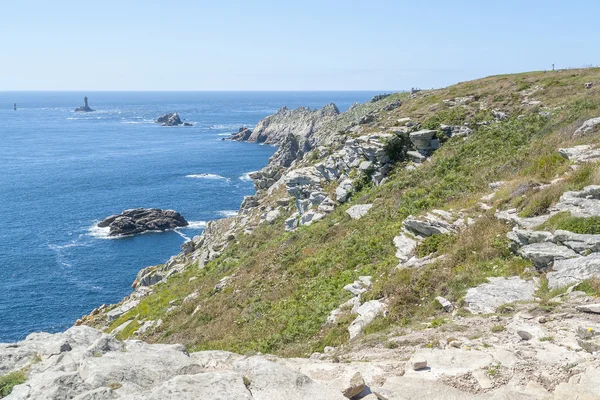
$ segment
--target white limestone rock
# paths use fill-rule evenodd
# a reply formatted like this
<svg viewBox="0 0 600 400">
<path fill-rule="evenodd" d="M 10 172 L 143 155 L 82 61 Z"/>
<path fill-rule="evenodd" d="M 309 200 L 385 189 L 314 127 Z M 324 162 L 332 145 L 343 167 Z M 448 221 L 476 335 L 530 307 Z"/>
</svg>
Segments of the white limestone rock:
<svg viewBox="0 0 600 400">
<path fill-rule="evenodd" d="M 368 213 L 368 212 L 373 206 L 373 204 L 363 204 L 361 205 L 355 205 L 346 210 L 346 212 L 352 219 L 357 220 L 361 218 Z"/>
<path fill-rule="evenodd" d="M 516 276 L 508 278 L 499 277 L 493 278 L 488 278 L 489 283 L 483 284 L 476 287 L 468 289 L 465 299 L 468 309 L 474 314 L 485 314 L 494 313 L 499 306 L 518 301 L 534 301 L 534 294 L 537 289 L 536 285 L 534 281 L 526 281 Z"/>
<path fill-rule="evenodd" d="M 348 328 L 351 340 L 355 338 L 361 334 L 364 328 L 372 322 L 379 315 L 383 313 L 386 308 L 386 304 L 380 300 L 371 300 L 361 305 L 357 310 L 358 316 L 351 324 Z"/>
</svg>

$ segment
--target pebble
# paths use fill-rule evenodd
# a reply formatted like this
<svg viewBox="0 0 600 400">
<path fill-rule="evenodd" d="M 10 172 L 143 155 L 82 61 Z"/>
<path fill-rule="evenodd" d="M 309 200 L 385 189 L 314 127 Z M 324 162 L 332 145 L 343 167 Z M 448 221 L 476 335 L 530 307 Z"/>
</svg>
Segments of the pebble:
<svg viewBox="0 0 600 400">
<path fill-rule="evenodd" d="M 425 369 L 426 367 L 427 369 L 427 360 L 423 359 L 414 359 L 416 360 L 412 360 L 410 364 L 411 368 L 416 371 Z"/>
<path fill-rule="evenodd" d="M 521 338 L 523 340 L 529 340 L 533 338 L 533 337 L 529 332 L 522 330 L 518 330 L 517 333 Z"/>
</svg>

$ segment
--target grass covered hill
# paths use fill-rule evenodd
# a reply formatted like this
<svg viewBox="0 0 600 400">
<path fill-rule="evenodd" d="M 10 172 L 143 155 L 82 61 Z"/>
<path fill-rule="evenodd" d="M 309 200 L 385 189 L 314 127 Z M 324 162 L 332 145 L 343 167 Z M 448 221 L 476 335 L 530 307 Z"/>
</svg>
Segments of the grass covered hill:
<svg viewBox="0 0 600 400">
<path fill-rule="evenodd" d="M 321 126 L 317 136 L 334 136 L 342 142 L 350 138 L 383 132 L 392 134 L 385 145 L 393 164 L 385 180 L 376 186 L 366 172 L 355 172 L 353 196 L 321 220 L 286 232 L 284 222 L 294 210 L 293 200 L 272 223 L 257 224 L 251 233 L 239 235 L 201 269 L 193 261 L 181 272 L 158 284 L 130 310 L 108 324 L 104 317 L 89 318 L 85 322 L 117 331 L 120 338 L 138 337 L 150 342 L 183 343 L 191 350 L 220 349 L 242 353 L 259 352 L 291 356 L 306 356 L 330 346 L 337 348 L 367 343 L 372 347 L 386 347 L 405 329 L 417 329 L 424 322 L 442 324 L 447 314 L 435 297 L 442 296 L 454 304 L 461 316 L 471 317 L 463 301 L 467 290 L 497 276 L 519 276 L 525 279 L 544 278 L 530 260 L 511 250 L 507 234 L 513 226 L 494 216 L 497 210 L 515 209 L 521 218 L 540 216 L 553 206 L 564 192 L 600 183 L 600 172 L 595 163 L 584 163 L 575 168 L 572 162 L 558 153 L 558 149 L 583 144 L 597 145 L 600 139 L 594 127 L 584 134 L 575 132 L 588 119 L 600 116 L 600 68 L 494 76 L 412 95 L 400 92 L 377 102 L 359 105 Z M 414 254 L 434 261 L 417 268 L 400 268 L 394 238 L 399 235 L 408 216 L 420 217 L 435 209 L 452 213 L 465 223 L 457 232 L 430 235 L 419 242 Z M 360 338 L 350 341 L 348 327 L 356 317 L 351 305 L 342 307 L 334 322 L 327 322 L 331 312 L 354 296 L 343 288 L 363 276 L 371 276 L 372 286 L 360 296 L 360 303 L 376 300 L 385 301 L 386 311 L 365 327 Z M 435 130 L 441 146 L 424 162 L 416 163 L 402 151 L 397 153 L 398 128 L 405 129 L 407 120 L 413 128 Z M 564 227 L 584 233 L 600 233 L 598 221 L 578 220 L 563 214 L 546 223 L 553 229 Z M 306 153 L 292 168 L 317 164 L 330 149 L 325 145 Z M 282 186 L 262 193 L 261 204 L 272 204 L 287 194 Z M 374 204 L 366 215 L 354 220 L 345 211 L 356 204 Z M 538 307 L 548 307 L 549 290 L 540 287 L 537 296 Z M 448 126 L 469 128 L 470 134 L 448 136 Z M 329 182 L 324 189 L 333 195 L 338 182 Z M 504 181 L 498 192 L 492 192 L 489 183 Z M 348 130 L 349 122 L 366 116 L 361 123 Z M 485 207 L 480 203 L 483 196 L 489 196 Z M 150 320 L 150 328 L 139 330 Z"/>
</svg>

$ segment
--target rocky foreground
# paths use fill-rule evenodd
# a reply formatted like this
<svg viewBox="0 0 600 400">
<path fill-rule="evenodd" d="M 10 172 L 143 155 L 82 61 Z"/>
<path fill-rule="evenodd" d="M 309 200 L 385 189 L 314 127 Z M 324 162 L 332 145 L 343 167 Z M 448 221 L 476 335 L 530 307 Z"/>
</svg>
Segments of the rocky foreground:
<svg viewBox="0 0 600 400">
<path fill-rule="evenodd" d="M 451 324 L 441 328 L 409 333 L 394 339 L 396 349 L 376 349 L 365 347 L 344 355 L 326 347 L 326 354 L 315 354 L 309 359 L 286 359 L 268 355 L 242 355 L 221 351 L 207 351 L 188 353 L 183 345 L 148 344 L 138 340 L 120 341 L 91 327 L 79 326 L 58 334 L 31 334 L 24 341 L 12 344 L 0 344 L 0 374 L 16 370 L 27 371 L 27 382 L 15 387 L 7 399 L 141 399 L 199 399 L 330 400 L 355 399 L 378 400 L 431 399 L 538 399 L 598 399 L 600 395 L 600 363 L 596 353 L 600 347 L 600 306 L 582 292 L 572 292 L 562 297 L 563 307 L 550 315 L 534 315 L 519 307 L 514 317 L 488 317 L 465 319 L 455 315 Z"/>
<path fill-rule="evenodd" d="M 126 210 L 121 214 L 109 216 L 96 225 L 100 228 L 109 228 L 109 236 L 126 236 L 138 234 L 150 231 L 164 231 L 186 226 L 189 224 L 182 215 L 173 210 L 137 208 Z"/>
</svg>

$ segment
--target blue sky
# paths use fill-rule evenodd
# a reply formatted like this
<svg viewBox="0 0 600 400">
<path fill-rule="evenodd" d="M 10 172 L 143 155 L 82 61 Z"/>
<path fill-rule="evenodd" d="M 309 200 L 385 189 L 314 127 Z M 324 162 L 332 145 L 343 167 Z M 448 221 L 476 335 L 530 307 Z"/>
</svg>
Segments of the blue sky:
<svg viewBox="0 0 600 400">
<path fill-rule="evenodd" d="M 600 25 L 596 21 L 600 11 L 600 1 L 514 0 L 496 1 L 426 0 L 314 1 L 256 0 L 252 1 L 154 0 L 94 0 L 0 0 L 0 90 L 384 90 L 438 87 L 493 74 L 549 69 L 552 63 L 561 68 L 600 64 Z"/>
</svg>

